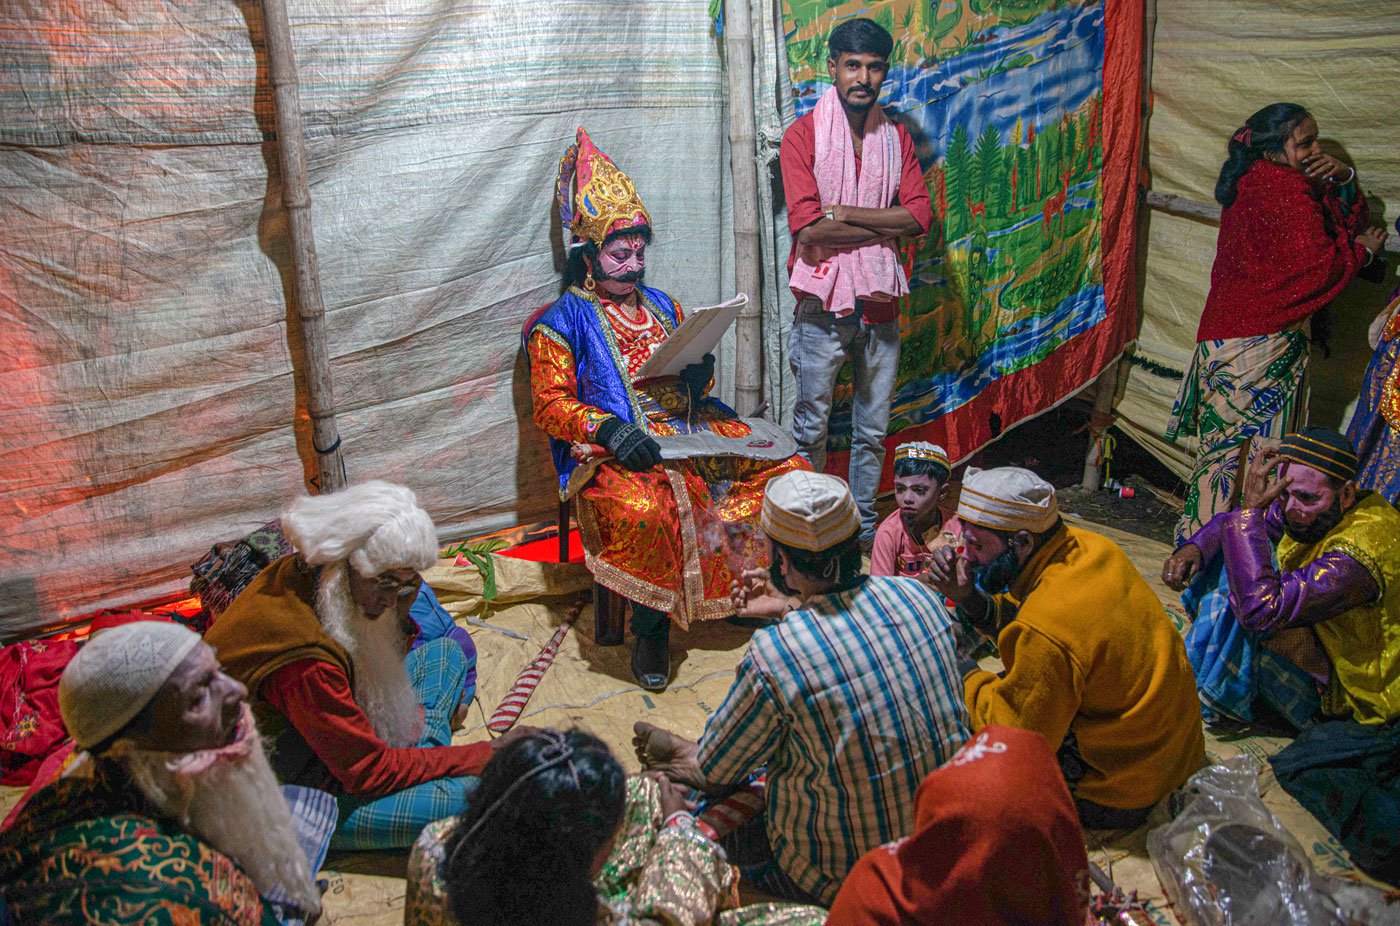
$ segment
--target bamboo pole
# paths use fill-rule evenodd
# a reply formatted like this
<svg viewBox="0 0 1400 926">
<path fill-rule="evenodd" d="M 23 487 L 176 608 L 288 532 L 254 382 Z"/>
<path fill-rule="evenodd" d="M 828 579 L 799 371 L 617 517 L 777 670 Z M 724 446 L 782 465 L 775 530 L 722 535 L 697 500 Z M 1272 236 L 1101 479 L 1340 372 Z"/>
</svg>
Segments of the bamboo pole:
<svg viewBox="0 0 1400 926">
<path fill-rule="evenodd" d="M 724 0 L 724 40 L 728 71 L 729 126 L 736 289 L 749 295 L 749 303 L 740 310 L 736 326 L 735 406 L 740 415 L 753 415 L 762 403 L 762 332 L 763 294 L 760 258 L 758 184 L 753 93 L 753 45 L 750 0 Z"/>
<path fill-rule="evenodd" d="M 1174 194 L 1165 194 L 1149 190 L 1146 194 L 1146 204 L 1153 209 L 1175 215 L 1215 223 L 1220 221 L 1222 209 L 1217 203 L 1204 203 Z M 1400 236 L 1393 236 L 1386 239 L 1383 250 L 1393 253 L 1400 253 Z"/>
<path fill-rule="evenodd" d="M 285 0 L 262 0 L 269 79 L 274 92 L 278 150 L 282 179 L 282 200 L 288 215 L 296 304 L 303 350 L 308 413 L 312 423 L 312 443 L 316 453 L 317 489 L 326 494 L 342 488 L 348 480 L 337 427 L 331 366 L 325 332 L 325 311 L 322 299 L 311 211 L 297 73 Z"/>
<path fill-rule="evenodd" d="M 1094 406 L 1090 421 L 1089 440 L 1080 484 L 1085 490 L 1096 491 L 1101 488 L 1103 481 L 1101 439 L 1111 425 L 1113 402 L 1116 397 L 1122 357 L 1110 362 L 1096 381 Z M 1144 144 L 1139 156 L 1142 173 L 1147 174 L 1148 156 L 1146 141 L 1148 121 L 1151 113 L 1151 79 L 1153 68 L 1155 31 L 1157 19 L 1157 0 L 1146 0 L 1144 6 L 1142 68 L 1142 93 L 1140 109 L 1140 135 Z M 1139 230 L 1143 227 L 1139 216 Z"/>
</svg>

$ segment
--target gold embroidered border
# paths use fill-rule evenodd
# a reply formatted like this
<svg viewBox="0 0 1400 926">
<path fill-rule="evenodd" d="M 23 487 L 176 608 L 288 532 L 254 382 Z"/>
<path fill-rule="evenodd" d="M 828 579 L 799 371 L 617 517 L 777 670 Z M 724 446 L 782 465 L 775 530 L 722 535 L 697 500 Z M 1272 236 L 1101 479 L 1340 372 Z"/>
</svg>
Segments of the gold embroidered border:
<svg viewBox="0 0 1400 926">
<path fill-rule="evenodd" d="M 682 629 L 687 629 L 692 619 L 698 619 L 698 614 L 693 614 L 693 609 L 702 602 L 704 597 L 703 576 L 700 568 L 698 539 L 694 521 L 694 514 L 685 480 L 684 473 L 678 465 L 662 462 L 662 467 L 666 474 L 676 502 L 682 542 L 682 591 L 680 606 L 675 617 Z"/>
<path fill-rule="evenodd" d="M 596 553 L 603 547 L 592 503 L 582 496 L 578 496 L 578 521 L 585 552 L 585 564 L 595 581 L 637 603 L 670 614 L 677 608 L 676 593 L 640 579 L 602 560 Z"/>
</svg>

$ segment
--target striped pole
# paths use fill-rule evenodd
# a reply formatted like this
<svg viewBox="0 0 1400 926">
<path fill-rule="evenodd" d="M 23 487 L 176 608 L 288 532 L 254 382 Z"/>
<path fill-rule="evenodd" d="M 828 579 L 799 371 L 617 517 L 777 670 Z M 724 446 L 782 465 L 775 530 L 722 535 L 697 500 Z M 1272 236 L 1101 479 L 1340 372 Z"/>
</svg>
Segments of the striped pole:
<svg viewBox="0 0 1400 926">
<path fill-rule="evenodd" d="M 571 607 L 562 624 L 533 660 L 522 670 L 506 696 L 487 721 L 486 728 L 496 735 L 505 733 L 514 726 L 537 686 L 552 663 L 567 632 L 581 612 L 582 604 L 576 604 Z"/>
</svg>

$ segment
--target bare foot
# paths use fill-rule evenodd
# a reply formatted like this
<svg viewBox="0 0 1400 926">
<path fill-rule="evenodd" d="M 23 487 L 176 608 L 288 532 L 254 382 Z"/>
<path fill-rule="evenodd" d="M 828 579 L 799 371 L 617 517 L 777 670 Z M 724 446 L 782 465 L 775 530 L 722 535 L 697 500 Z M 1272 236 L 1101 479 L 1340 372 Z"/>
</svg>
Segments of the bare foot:
<svg viewBox="0 0 1400 926">
<path fill-rule="evenodd" d="M 705 781 L 698 764 L 698 744 L 678 736 L 644 721 L 639 721 L 634 724 L 633 744 L 639 761 L 646 769 L 662 772 L 672 781 L 703 789 Z"/>
</svg>

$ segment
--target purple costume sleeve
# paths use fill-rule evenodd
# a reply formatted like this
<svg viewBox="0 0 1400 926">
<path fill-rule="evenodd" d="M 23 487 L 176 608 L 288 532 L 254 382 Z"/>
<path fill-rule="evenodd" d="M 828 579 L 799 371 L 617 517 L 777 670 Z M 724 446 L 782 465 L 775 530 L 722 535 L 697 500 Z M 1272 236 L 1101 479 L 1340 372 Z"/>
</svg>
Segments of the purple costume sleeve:
<svg viewBox="0 0 1400 926">
<path fill-rule="evenodd" d="M 1197 546 L 1202 552 L 1203 562 L 1208 563 L 1221 552 L 1221 537 L 1227 523 L 1237 511 L 1233 510 L 1215 515 L 1198 530 L 1184 545 L 1189 544 Z M 1266 511 L 1264 517 L 1264 529 L 1271 546 L 1275 546 L 1284 534 L 1284 526 L 1281 503 L 1276 501 Z"/>
<path fill-rule="evenodd" d="M 1243 508 L 1212 519 L 1212 526 L 1219 520 L 1218 540 L 1230 586 L 1230 601 L 1239 624 L 1253 632 L 1268 632 L 1318 623 L 1375 600 L 1380 590 L 1371 573 L 1357 560 L 1339 551 L 1329 551 L 1294 571 L 1280 574 L 1274 563 L 1273 550 L 1282 531 L 1281 505 L 1276 502 L 1267 512 Z"/>
</svg>

